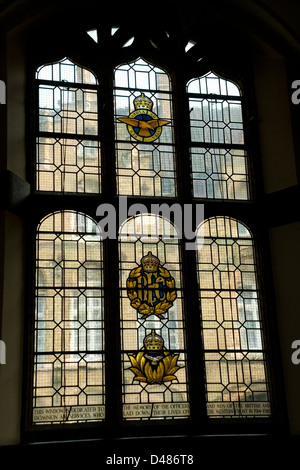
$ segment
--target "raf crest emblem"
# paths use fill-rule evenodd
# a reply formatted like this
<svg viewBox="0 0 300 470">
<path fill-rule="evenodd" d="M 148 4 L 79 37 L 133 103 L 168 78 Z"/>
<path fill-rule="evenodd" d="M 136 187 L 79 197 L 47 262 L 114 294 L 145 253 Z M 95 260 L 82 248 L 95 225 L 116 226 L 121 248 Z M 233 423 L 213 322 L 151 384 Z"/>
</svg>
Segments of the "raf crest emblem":
<svg viewBox="0 0 300 470">
<path fill-rule="evenodd" d="M 135 109 L 128 117 L 124 118 L 118 118 L 119 121 L 124 122 L 127 126 L 128 131 L 132 136 L 136 140 L 144 142 L 151 142 L 157 139 L 161 134 L 162 130 L 162 126 L 170 123 L 170 121 L 163 120 L 158 118 L 156 114 L 152 112 L 153 103 L 151 99 L 146 96 L 142 92 L 142 94 L 134 99 L 134 105 Z"/>
</svg>

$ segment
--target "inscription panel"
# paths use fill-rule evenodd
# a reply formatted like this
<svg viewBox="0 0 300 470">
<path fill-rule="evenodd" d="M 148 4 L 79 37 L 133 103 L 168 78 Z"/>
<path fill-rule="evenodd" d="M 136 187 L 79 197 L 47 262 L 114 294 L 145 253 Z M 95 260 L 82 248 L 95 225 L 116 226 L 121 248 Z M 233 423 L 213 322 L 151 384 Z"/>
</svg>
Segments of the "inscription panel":
<svg viewBox="0 0 300 470">
<path fill-rule="evenodd" d="M 269 402 L 241 402 L 237 403 L 233 402 L 224 403 L 220 402 L 221 403 L 207 403 L 207 411 L 208 415 L 213 417 L 218 416 L 230 416 L 228 415 L 237 416 L 243 415 L 248 416 L 270 416 L 271 412 Z"/>
<path fill-rule="evenodd" d="M 189 403 L 185 402 L 180 403 L 166 403 L 144 404 L 129 404 L 123 405 L 123 417 L 128 419 L 150 418 L 175 417 L 173 416 L 182 417 L 188 417 L 190 414 L 190 410 Z"/>
<path fill-rule="evenodd" d="M 33 414 L 33 423 L 50 422 L 67 422 L 85 420 L 103 420 L 105 417 L 105 405 L 99 406 L 85 406 L 63 407 L 35 408 Z"/>
</svg>

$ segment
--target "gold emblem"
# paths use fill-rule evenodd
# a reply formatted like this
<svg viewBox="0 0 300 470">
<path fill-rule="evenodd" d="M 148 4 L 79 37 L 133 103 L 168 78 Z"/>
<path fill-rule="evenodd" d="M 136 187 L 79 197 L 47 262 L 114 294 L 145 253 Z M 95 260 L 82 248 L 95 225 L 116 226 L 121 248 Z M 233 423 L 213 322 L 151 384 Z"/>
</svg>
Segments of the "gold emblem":
<svg viewBox="0 0 300 470">
<path fill-rule="evenodd" d="M 154 313 L 160 320 L 167 311 L 173 304 L 177 296 L 175 286 L 175 281 L 168 270 L 160 266 L 160 260 L 149 251 L 148 254 L 141 259 L 141 265 L 131 271 L 127 280 L 127 295 L 131 302 L 131 306 L 137 310 L 142 315 L 142 319 L 147 318 Z"/>
<path fill-rule="evenodd" d="M 179 368 L 177 362 L 179 355 L 170 353 L 164 346 L 163 338 L 156 333 L 153 329 L 150 334 L 144 338 L 144 346 L 137 354 L 129 355 L 129 357 L 131 364 L 130 370 L 135 374 L 134 380 L 151 384 L 159 384 L 178 379 L 175 375 Z"/>
<path fill-rule="evenodd" d="M 170 123 L 170 121 L 163 120 L 159 119 L 157 115 L 152 112 L 153 103 L 151 99 L 143 94 L 137 97 L 134 101 L 135 110 L 126 118 L 118 118 L 118 120 L 127 124 L 128 131 L 136 140 L 144 142 L 151 142 L 157 139 L 161 134 L 162 130 L 162 126 Z"/>
</svg>

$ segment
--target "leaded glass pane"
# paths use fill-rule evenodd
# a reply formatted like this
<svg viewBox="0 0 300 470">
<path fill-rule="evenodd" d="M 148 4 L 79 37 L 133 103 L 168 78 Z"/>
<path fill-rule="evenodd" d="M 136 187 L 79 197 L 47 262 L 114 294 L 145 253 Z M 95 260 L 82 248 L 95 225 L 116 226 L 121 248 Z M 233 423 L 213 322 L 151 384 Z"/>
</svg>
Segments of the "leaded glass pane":
<svg viewBox="0 0 300 470">
<path fill-rule="evenodd" d="M 190 114 L 191 134 L 192 142 L 200 142 L 212 144 L 227 144 L 244 145 L 243 125 L 241 107 L 241 103 L 223 99 L 212 98 L 208 99 L 202 98 L 190 98 L 190 104 L 191 110 Z"/>
<path fill-rule="evenodd" d="M 88 193 L 98 193 L 100 190 L 100 173 L 101 159 L 99 142 L 94 141 L 48 137 L 39 137 L 37 140 L 37 186 L 40 191 L 50 191 Z"/>
<path fill-rule="evenodd" d="M 38 228 L 36 242 L 36 277 L 34 363 L 33 404 L 33 423 L 38 424 L 65 422 L 75 422 L 96 421 L 104 419 L 104 337 L 102 261 L 102 245 L 93 220 L 82 214 L 70 211 L 60 211 L 44 218 Z"/>
<path fill-rule="evenodd" d="M 158 196 L 172 197 L 176 195 L 172 106 L 171 97 L 171 89 L 169 76 L 162 70 L 146 62 L 142 58 L 132 63 L 121 65 L 115 69 L 114 82 L 115 126 L 116 149 L 117 187 L 118 194 L 125 195 Z"/>
<path fill-rule="evenodd" d="M 189 98 L 191 147 L 190 151 L 192 167 L 193 187 L 194 196 L 203 198 L 244 200 L 249 199 L 249 183 L 247 157 L 245 148 L 242 106 L 240 91 L 236 85 L 229 81 L 225 80 L 213 73 L 209 73 L 204 76 L 190 81 L 187 87 Z"/>
<path fill-rule="evenodd" d="M 182 291 L 181 266 L 178 241 L 174 233 L 174 226 L 170 225 L 167 236 L 163 237 L 163 228 L 168 223 L 157 216 L 144 214 L 128 220 L 123 226 L 119 237 L 121 300 L 121 338 L 123 386 L 122 390 L 123 404 L 123 418 L 136 420 L 167 419 L 181 418 L 189 416 L 189 400 L 187 379 L 185 333 Z"/>
<path fill-rule="evenodd" d="M 90 135 L 97 135 L 98 129 L 97 100 L 97 93 L 95 89 L 78 88 L 67 86 L 41 84 L 39 88 L 39 130 L 42 132 Z"/>
<path fill-rule="evenodd" d="M 40 66 L 36 73 L 36 78 L 40 80 L 62 81 L 67 82 L 83 84 L 88 84 L 93 85 L 97 83 L 97 79 L 93 73 L 87 69 L 83 68 L 66 58 L 58 62 Z"/>
<path fill-rule="evenodd" d="M 36 75 L 38 87 L 38 96 L 39 110 L 36 146 L 36 189 L 44 191 L 98 193 L 101 189 L 100 176 L 101 172 L 100 143 L 98 137 L 98 100 L 97 81 L 95 77 L 90 71 L 75 64 L 67 59 L 58 62 L 40 67 Z"/>
<path fill-rule="evenodd" d="M 251 234 L 243 224 L 228 217 L 215 217 L 205 221 L 201 226 L 202 245 L 198 252 L 198 275 L 201 309 L 202 335 L 205 363 L 207 412 L 210 417 L 253 416 L 270 416 L 269 389 L 266 370 L 266 356 L 262 337 L 261 302 L 258 286 L 254 244 Z"/>
<path fill-rule="evenodd" d="M 207 94 L 220 95 L 229 96 L 233 96 L 240 97 L 241 93 L 237 85 L 230 81 L 223 79 L 214 73 L 211 72 L 201 77 L 191 80 L 188 85 L 188 93 Z"/>
<path fill-rule="evenodd" d="M 202 198 L 225 199 L 239 199 L 244 200 L 248 199 L 248 181 L 247 160 L 246 151 L 239 149 L 205 148 L 192 148 L 191 153 L 193 173 L 193 182 L 194 196 Z"/>
</svg>

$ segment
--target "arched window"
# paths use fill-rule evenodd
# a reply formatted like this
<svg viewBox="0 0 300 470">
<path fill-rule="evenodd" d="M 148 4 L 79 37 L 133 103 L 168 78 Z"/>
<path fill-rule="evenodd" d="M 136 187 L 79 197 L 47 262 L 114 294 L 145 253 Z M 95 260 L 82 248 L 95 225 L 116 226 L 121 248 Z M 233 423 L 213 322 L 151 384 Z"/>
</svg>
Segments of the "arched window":
<svg viewBox="0 0 300 470">
<path fill-rule="evenodd" d="M 197 264 L 201 312 L 202 334 L 206 379 L 206 396 L 208 417 L 257 416 L 270 416 L 269 384 L 267 374 L 265 349 L 262 332 L 261 299 L 256 262 L 256 251 L 252 235 L 244 224 L 232 218 L 223 217 L 213 217 L 205 221 L 200 228 L 202 240 L 198 251 Z"/>
<path fill-rule="evenodd" d="M 171 419 L 190 416 L 187 377 L 185 323 L 183 300 L 181 260 L 177 232 L 175 226 L 160 216 L 142 213 L 141 215 L 130 218 L 122 225 L 119 235 L 119 249 L 121 293 L 121 315 L 120 319 L 122 351 L 123 391 L 123 418 L 128 419 Z"/>
<path fill-rule="evenodd" d="M 36 255 L 32 260 L 36 273 L 34 290 L 35 310 L 31 334 L 35 345 L 28 361 L 29 393 L 24 421 L 31 432 L 49 425 L 55 434 L 62 424 L 71 423 L 75 433 L 103 435 L 108 431 L 117 435 L 146 434 L 153 428 L 155 433 L 180 433 L 184 424 L 186 432 L 195 432 L 194 423 L 201 423 L 201 432 L 221 432 L 216 426 L 253 426 L 253 417 L 259 432 L 276 417 L 276 385 L 270 371 L 269 354 L 271 346 L 265 333 L 265 319 L 269 315 L 257 265 L 259 245 L 254 244 L 252 233 L 260 233 L 255 215 L 255 180 L 252 170 L 247 107 L 247 87 L 241 78 L 231 75 L 229 70 L 221 76 L 215 72 L 212 61 L 200 60 L 201 46 L 163 31 L 133 36 L 128 28 L 106 27 L 86 31 L 85 41 L 74 41 L 69 57 L 35 65 L 36 119 L 34 130 L 36 151 L 35 186 L 30 198 L 32 227 L 38 226 L 36 238 Z M 197 217 L 201 203 L 204 207 L 205 222 Z"/>
<path fill-rule="evenodd" d="M 39 67 L 36 73 L 36 82 L 38 97 L 38 107 L 39 111 L 37 129 L 36 170 L 36 190 L 43 191 L 91 193 L 98 193 L 101 188 L 101 168 L 100 147 L 98 125 L 98 103 L 97 80 L 94 74 L 88 70 L 65 58 L 61 61 Z"/>
<path fill-rule="evenodd" d="M 37 227 L 36 242 L 35 309 L 34 334 L 33 419 L 34 424 L 67 423 L 104 420 L 105 388 L 104 326 L 102 244 L 95 222 L 84 214 L 72 211 L 59 211 L 45 217 Z"/>
<path fill-rule="evenodd" d="M 154 66 L 140 58 L 134 62 L 118 66 L 114 73 L 115 127 L 117 174 L 117 190 L 120 195 L 127 195 L 172 197 L 176 195 L 175 174 L 175 153 L 173 131 L 173 120 L 171 86 L 169 75 L 160 68 Z"/>
<path fill-rule="evenodd" d="M 245 145 L 241 91 L 236 84 L 222 78 L 213 72 L 209 72 L 203 76 L 192 80 L 188 83 L 187 88 L 189 98 L 191 143 L 191 154 L 194 196 L 199 198 L 249 200 L 249 181 L 246 150 Z"/>
</svg>

